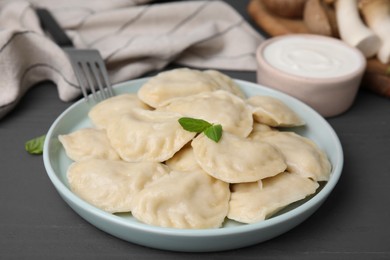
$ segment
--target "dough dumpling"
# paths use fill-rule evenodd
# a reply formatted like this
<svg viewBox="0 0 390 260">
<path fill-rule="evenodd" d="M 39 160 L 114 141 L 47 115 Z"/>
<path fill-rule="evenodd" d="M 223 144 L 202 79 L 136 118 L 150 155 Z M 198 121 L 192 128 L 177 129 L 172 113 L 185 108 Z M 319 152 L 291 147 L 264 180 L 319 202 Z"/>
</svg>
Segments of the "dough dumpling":
<svg viewBox="0 0 390 260">
<path fill-rule="evenodd" d="M 229 184 L 213 178 L 205 173 L 201 169 L 187 172 L 173 171 L 168 175 L 153 182 L 136 195 L 133 201 L 133 208 L 132 213 L 135 218 L 147 224 L 164 227 L 193 229 L 210 228 L 217 228 L 221 226 L 227 214 L 230 195 Z"/>
<path fill-rule="evenodd" d="M 269 96 L 253 96 L 247 99 L 247 103 L 253 107 L 253 116 L 255 121 L 275 127 L 281 127 L 300 126 L 305 124 L 304 122 L 295 112 L 279 99 Z"/>
<path fill-rule="evenodd" d="M 222 73 L 216 70 L 205 70 L 204 73 L 211 76 L 214 81 L 216 81 L 222 90 L 225 90 L 242 98 L 246 98 L 244 93 L 240 88 L 234 81 L 234 80 L 225 74 Z"/>
<path fill-rule="evenodd" d="M 198 169 L 202 169 L 201 168 L 197 162 L 194 155 L 193 149 L 190 144 L 187 144 L 170 159 L 165 162 L 165 164 L 171 168 L 171 169 L 179 171 L 189 171 Z"/>
<path fill-rule="evenodd" d="M 229 203 L 229 209 L 228 218 L 243 223 L 252 223 L 261 221 L 271 216 L 291 203 L 301 200 L 314 193 L 319 186 L 317 182 L 294 173 L 290 173 L 284 172 L 272 177 L 262 180 L 262 185 L 260 185 L 256 182 L 248 183 L 241 183 L 232 185 L 231 199 Z"/>
<path fill-rule="evenodd" d="M 277 148 L 284 156 L 287 166 L 287 171 L 299 173 L 303 177 L 311 178 L 316 181 L 326 181 L 329 179 L 331 170 L 331 165 L 324 151 L 321 150 L 314 142 L 307 138 L 299 135 L 293 132 L 283 132 L 273 131 L 271 132 L 256 133 L 258 134 L 249 137 L 253 140 L 258 140 L 269 143 Z"/>
<path fill-rule="evenodd" d="M 134 113 L 124 115 L 109 125 L 107 129 L 107 134 L 111 144 L 123 160 L 131 162 L 142 161 L 151 161 L 162 162 L 169 159 L 195 136 L 195 133 L 184 130 L 177 120 L 182 116 L 172 112 L 150 111 L 141 109 L 132 112 Z"/>
<path fill-rule="evenodd" d="M 91 204 L 103 210 L 111 213 L 120 212 L 127 212 L 131 211 L 132 200 L 134 196 L 144 188 L 144 186 L 168 174 L 168 168 L 160 163 L 146 162 L 134 163 L 130 163 L 122 161 L 113 161 L 92 159 L 71 164 L 68 170 L 67 177 L 71 190 L 81 198 Z"/>
<path fill-rule="evenodd" d="M 88 115 L 94 125 L 98 128 L 107 128 L 107 125 L 116 118 L 124 114 L 132 112 L 134 108 L 138 108 L 148 110 L 152 110 L 149 106 L 139 100 L 136 94 L 132 94 L 123 94 L 112 97 L 102 101 L 95 105 L 90 111 Z"/>
<path fill-rule="evenodd" d="M 183 114 L 183 116 L 202 119 L 215 124 L 221 124 L 224 130 L 246 138 L 252 130 L 253 120 L 252 112 L 242 99 L 224 90 L 219 90 L 212 92 L 204 93 L 175 99 L 159 109 L 165 111 L 171 111 Z"/>
<path fill-rule="evenodd" d="M 209 70 L 203 71 L 185 68 L 180 68 L 173 70 L 162 72 L 151 78 L 142 86 L 138 92 L 138 97 L 144 102 L 152 107 L 156 108 L 177 97 L 183 97 L 205 92 L 211 92 L 217 90 L 225 90 L 243 98 L 245 96 L 237 84 L 228 76 L 214 70 Z"/>
<path fill-rule="evenodd" d="M 88 128 L 84 128 L 65 135 L 59 135 L 59 139 L 63 146 L 68 157 L 75 161 L 79 161 L 93 158 L 98 159 L 116 160 L 120 160 L 118 153 L 113 149 L 107 137 L 106 131 L 103 129 Z"/>
<path fill-rule="evenodd" d="M 277 131 L 277 130 L 273 128 L 268 125 L 259 123 L 258 122 L 254 122 L 253 126 L 253 130 L 252 131 L 248 137 L 250 137 L 257 134 L 258 133 L 266 132 L 271 131 Z"/>
<path fill-rule="evenodd" d="M 201 134 L 194 139 L 191 144 L 194 150 L 195 157 L 202 169 L 212 176 L 223 181 L 230 183 L 250 182 L 257 181 L 264 178 L 273 176 L 284 171 L 286 167 L 283 157 L 279 151 L 272 146 L 264 142 L 257 141 L 239 137 L 224 131 L 222 136 L 218 143 Z"/>
<path fill-rule="evenodd" d="M 192 95 L 197 93 L 213 91 L 219 89 L 218 83 L 211 79 L 211 77 L 201 71 L 185 68 L 181 68 L 163 72 L 162 72 L 151 78 L 139 89 L 138 96 L 142 101 L 155 108 L 160 106 L 164 103 L 174 98 Z"/>
</svg>

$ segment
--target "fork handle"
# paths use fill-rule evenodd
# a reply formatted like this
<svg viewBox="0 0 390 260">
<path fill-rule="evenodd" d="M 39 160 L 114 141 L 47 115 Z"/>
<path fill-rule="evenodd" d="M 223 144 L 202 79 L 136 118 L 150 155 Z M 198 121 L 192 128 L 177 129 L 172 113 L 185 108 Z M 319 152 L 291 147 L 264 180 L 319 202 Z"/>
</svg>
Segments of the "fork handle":
<svg viewBox="0 0 390 260">
<path fill-rule="evenodd" d="M 73 44 L 71 40 L 66 34 L 59 24 L 48 10 L 43 8 L 37 8 L 35 11 L 39 18 L 39 20 L 43 29 L 50 34 L 50 35 L 57 44 L 62 47 L 73 47 Z"/>
</svg>

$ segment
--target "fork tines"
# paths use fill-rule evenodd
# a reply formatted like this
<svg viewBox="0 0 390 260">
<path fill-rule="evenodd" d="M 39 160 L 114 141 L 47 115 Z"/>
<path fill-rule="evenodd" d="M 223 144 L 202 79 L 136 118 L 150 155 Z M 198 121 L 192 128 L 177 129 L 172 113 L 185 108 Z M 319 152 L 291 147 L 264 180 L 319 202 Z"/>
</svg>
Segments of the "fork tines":
<svg viewBox="0 0 390 260">
<path fill-rule="evenodd" d="M 90 90 L 95 101 L 100 101 L 113 96 L 114 95 L 113 90 L 108 78 L 108 74 L 104 63 L 101 57 L 99 52 L 96 50 L 87 50 L 83 49 L 82 51 L 76 49 L 70 48 L 64 48 L 69 57 L 78 80 L 84 97 L 88 102 L 88 96 L 87 91 Z"/>
</svg>

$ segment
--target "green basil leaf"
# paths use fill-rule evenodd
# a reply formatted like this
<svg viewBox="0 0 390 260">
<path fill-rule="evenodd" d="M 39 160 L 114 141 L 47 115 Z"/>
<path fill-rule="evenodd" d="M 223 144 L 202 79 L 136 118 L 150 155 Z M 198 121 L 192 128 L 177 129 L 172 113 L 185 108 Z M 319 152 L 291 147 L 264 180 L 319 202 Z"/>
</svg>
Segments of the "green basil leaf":
<svg viewBox="0 0 390 260">
<path fill-rule="evenodd" d="M 46 135 L 42 135 L 42 136 L 37 137 L 26 142 L 25 145 L 25 150 L 29 153 L 38 155 L 43 153 L 43 147 Z"/>
<path fill-rule="evenodd" d="M 218 142 L 222 136 L 222 127 L 219 123 L 218 125 L 213 125 L 204 130 L 204 134 L 209 138 L 216 142 Z"/>
<path fill-rule="evenodd" d="M 191 118 L 187 117 L 183 117 L 178 120 L 181 126 L 186 130 L 192 132 L 200 133 L 202 132 L 209 127 L 212 126 L 209 122 L 205 121 L 206 120 Z"/>
</svg>

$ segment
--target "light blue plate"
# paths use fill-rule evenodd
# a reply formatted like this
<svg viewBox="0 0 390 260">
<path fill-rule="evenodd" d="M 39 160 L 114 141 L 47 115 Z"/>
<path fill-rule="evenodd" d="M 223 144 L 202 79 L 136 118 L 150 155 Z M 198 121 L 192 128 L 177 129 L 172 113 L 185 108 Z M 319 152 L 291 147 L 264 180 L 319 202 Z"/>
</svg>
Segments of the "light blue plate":
<svg viewBox="0 0 390 260">
<path fill-rule="evenodd" d="M 315 141 L 327 154 L 332 164 L 332 171 L 330 179 L 315 195 L 303 201 L 289 206 L 276 216 L 261 222 L 250 224 L 241 224 L 228 220 L 221 229 L 194 230 L 166 228 L 151 226 L 139 222 L 129 214 L 109 214 L 89 204 L 70 191 L 66 176 L 67 169 L 71 162 L 67 157 L 63 148 L 58 139 L 58 135 L 66 134 L 81 128 L 92 126 L 87 115 L 92 105 L 83 100 L 78 101 L 59 116 L 48 131 L 43 154 L 45 168 L 53 184 L 63 199 L 82 217 L 93 225 L 102 230 L 117 237 L 133 243 L 155 248 L 168 250 L 194 252 L 204 252 L 234 249 L 260 243 L 286 232 L 306 219 L 320 206 L 331 192 L 338 181 L 342 171 L 343 161 L 343 151 L 339 140 L 333 129 L 319 114 L 309 107 L 296 99 L 280 92 L 247 81 L 235 80 L 248 96 L 257 95 L 269 95 L 280 99 L 299 114 L 306 121 L 306 126 L 293 129 L 294 131 Z M 136 92 L 147 79 L 139 79 L 120 84 L 115 87 L 115 94 L 131 92 Z"/>
</svg>

